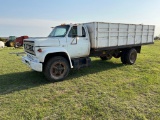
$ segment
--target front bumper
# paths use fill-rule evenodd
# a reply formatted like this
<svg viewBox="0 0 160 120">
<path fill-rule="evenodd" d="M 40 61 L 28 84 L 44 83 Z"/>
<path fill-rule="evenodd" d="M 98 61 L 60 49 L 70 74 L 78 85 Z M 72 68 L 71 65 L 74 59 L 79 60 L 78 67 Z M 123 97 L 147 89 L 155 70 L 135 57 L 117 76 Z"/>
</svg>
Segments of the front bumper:
<svg viewBox="0 0 160 120">
<path fill-rule="evenodd" d="M 32 69 L 39 72 L 42 72 L 42 63 L 37 62 L 29 60 L 27 57 L 28 56 L 24 56 L 23 58 L 22 56 L 22 62 L 28 66 Z"/>
</svg>

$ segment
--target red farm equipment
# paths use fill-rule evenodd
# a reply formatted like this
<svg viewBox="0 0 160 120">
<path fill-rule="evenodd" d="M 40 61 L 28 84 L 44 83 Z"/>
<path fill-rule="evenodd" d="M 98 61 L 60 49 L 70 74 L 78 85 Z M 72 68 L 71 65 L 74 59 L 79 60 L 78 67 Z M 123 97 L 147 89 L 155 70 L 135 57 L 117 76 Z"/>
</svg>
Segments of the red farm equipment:
<svg viewBox="0 0 160 120">
<path fill-rule="evenodd" d="M 15 43 L 14 46 L 15 48 L 23 46 L 23 43 L 24 39 L 30 38 L 27 36 L 20 36 L 22 37 L 17 37 L 15 41 L 13 42 Z"/>
</svg>

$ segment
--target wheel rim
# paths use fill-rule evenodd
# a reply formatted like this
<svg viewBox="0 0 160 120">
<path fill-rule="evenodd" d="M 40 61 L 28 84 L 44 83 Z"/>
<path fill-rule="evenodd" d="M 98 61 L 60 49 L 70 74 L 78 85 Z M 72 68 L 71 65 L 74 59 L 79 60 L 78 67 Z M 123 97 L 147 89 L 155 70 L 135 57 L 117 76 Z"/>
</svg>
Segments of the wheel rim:
<svg viewBox="0 0 160 120">
<path fill-rule="evenodd" d="M 50 72 L 53 78 L 54 77 L 55 79 L 55 77 L 58 78 L 62 77 L 65 73 L 66 69 L 65 64 L 62 62 L 54 62 L 56 63 L 52 64 L 50 71 Z"/>
<path fill-rule="evenodd" d="M 136 59 L 137 55 L 136 52 L 132 52 L 130 55 L 130 59 L 131 63 L 134 63 Z"/>
</svg>

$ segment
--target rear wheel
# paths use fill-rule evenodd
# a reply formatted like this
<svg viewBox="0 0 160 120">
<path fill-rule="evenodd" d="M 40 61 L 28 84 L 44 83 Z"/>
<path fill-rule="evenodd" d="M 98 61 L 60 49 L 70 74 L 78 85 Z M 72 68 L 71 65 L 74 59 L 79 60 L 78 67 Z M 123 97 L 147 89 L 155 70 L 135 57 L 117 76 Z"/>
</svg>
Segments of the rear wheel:
<svg viewBox="0 0 160 120">
<path fill-rule="evenodd" d="M 127 52 L 126 60 L 128 65 L 129 64 L 131 65 L 134 64 L 137 58 L 137 53 L 136 49 L 133 48 L 131 49 Z"/>
<path fill-rule="evenodd" d="M 62 80 L 67 77 L 67 76 L 69 73 L 70 69 L 68 61 L 63 57 L 59 56 L 52 58 L 46 63 L 44 70 L 44 74 L 49 81 L 53 82 L 57 82 Z"/>
<path fill-rule="evenodd" d="M 122 51 L 121 56 L 121 62 L 124 64 L 128 63 L 126 61 L 126 51 Z"/>
<path fill-rule="evenodd" d="M 121 58 L 121 60 L 123 64 L 130 64 L 130 65 L 134 64 L 137 58 L 137 53 L 136 49 L 133 48 L 128 50 L 122 51 Z"/>
<path fill-rule="evenodd" d="M 9 47 L 14 47 L 14 42 L 12 41 L 9 42 Z"/>
<path fill-rule="evenodd" d="M 5 44 L 5 46 L 9 47 L 9 42 L 8 40 Z"/>
</svg>

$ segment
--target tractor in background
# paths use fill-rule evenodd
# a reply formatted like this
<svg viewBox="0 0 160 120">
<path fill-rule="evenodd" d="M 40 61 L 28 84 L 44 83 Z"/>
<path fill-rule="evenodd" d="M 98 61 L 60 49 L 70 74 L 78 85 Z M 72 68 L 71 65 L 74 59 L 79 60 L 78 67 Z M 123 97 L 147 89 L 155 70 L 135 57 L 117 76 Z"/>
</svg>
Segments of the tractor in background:
<svg viewBox="0 0 160 120">
<path fill-rule="evenodd" d="M 9 37 L 6 43 L 5 42 L 5 46 L 10 47 L 14 47 L 14 41 L 16 40 L 16 36 L 9 36 Z"/>
<path fill-rule="evenodd" d="M 7 42 L 6 41 L 5 46 L 10 47 L 15 47 L 15 48 L 23 46 L 23 40 L 29 38 L 28 36 L 24 36 L 18 37 L 17 38 L 14 36 L 9 36 L 9 38 Z"/>
</svg>

